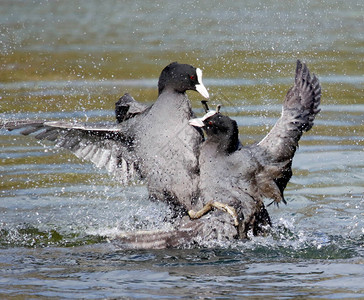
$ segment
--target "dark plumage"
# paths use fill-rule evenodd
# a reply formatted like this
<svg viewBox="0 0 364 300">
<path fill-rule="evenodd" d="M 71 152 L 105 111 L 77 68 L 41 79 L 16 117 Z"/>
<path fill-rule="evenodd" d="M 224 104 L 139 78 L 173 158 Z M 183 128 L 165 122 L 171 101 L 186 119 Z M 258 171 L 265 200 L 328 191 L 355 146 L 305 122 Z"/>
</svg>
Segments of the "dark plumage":
<svg viewBox="0 0 364 300">
<path fill-rule="evenodd" d="M 199 146 L 203 138 L 201 132 L 188 125 L 188 121 L 193 115 L 190 102 L 185 92 L 189 90 L 198 91 L 203 97 L 208 98 L 208 93 L 202 82 L 202 71 L 186 64 L 181 64 L 173 62 L 162 70 L 158 84 L 159 96 L 155 103 L 148 107 L 135 101 L 130 95 L 126 94 L 116 103 L 115 111 L 118 124 L 108 125 L 95 125 L 56 121 L 52 122 L 27 120 L 8 122 L 4 125 L 7 129 L 25 128 L 21 133 L 26 135 L 37 132 L 36 138 L 54 141 L 56 145 L 70 150 L 78 157 L 92 162 L 99 167 L 104 167 L 119 178 L 121 182 L 125 184 L 138 178 L 143 179 L 147 184 L 151 198 L 166 201 L 175 207 L 176 212 L 191 209 L 198 197 L 198 156 Z"/>
<path fill-rule="evenodd" d="M 212 241 L 224 242 L 246 238 L 249 230 L 255 235 L 264 232 L 266 227 L 271 224 L 269 215 L 263 203 L 263 198 L 270 198 L 276 203 L 285 202 L 283 192 L 292 174 L 291 167 L 293 157 L 302 133 L 312 128 L 314 119 L 319 110 L 321 95 L 320 85 L 315 75 L 311 77 L 307 66 L 298 60 L 294 86 L 288 91 L 283 106 L 282 115 L 268 134 L 260 143 L 243 147 L 238 138 L 238 127 L 235 121 L 217 111 L 209 111 L 204 117 L 190 120 L 191 125 L 203 128 L 206 134 L 206 141 L 202 143 L 199 160 L 200 168 L 199 184 L 200 202 L 194 206 L 194 211 L 188 212 L 194 219 L 202 210 L 200 218 L 191 220 L 187 217 L 175 220 L 175 230 L 127 233 L 121 235 L 116 239 L 123 246 L 133 248 L 159 248 L 178 247 L 190 245 L 204 245 L 209 246 Z M 204 204 L 206 209 L 202 212 Z"/>
<path fill-rule="evenodd" d="M 248 230 L 252 228 L 254 235 L 260 231 L 260 226 L 270 224 L 269 216 L 263 204 L 263 198 L 269 198 L 277 203 L 284 202 L 283 192 L 292 174 L 291 166 L 293 157 L 298 146 L 298 142 L 304 131 L 308 131 L 313 125 L 313 120 L 319 111 L 318 107 L 321 99 L 321 89 L 316 75 L 311 77 L 307 66 L 297 61 L 295 84 L 288 92 L 284 101 L 282 115 L 268 135 L 260 143 L 249 146 L 243 147 L 238 138 L 238 127 L 235 121 L 215 111 L 208 112 L 203 118 L 190 120 L 190 124 L 197 127 L 202 127 L 206 133 L 207 139 L 201 146 L 199 162 L 200 166 L 200 174 L 199 189 L 203 204 L 215 201 L 226 204 L 236 209 L 240 224 L 238 230 L 240 237 L 246 237 Z"/>
<path fill-rule="evenodd" d="M 238 138 L 238 128 L 235 121 L 217 112 L 210 111 L 204 117 L 191 120 L 189 124 L 205 129 L 207 139 L 204 143 L 201 132 L 187 124 L 193 115 L 190 103 L 185 93 L 186 90 L 197 90 L 206 98 L 208 94 L 201 81 L 201 71 L 190 66 L 172 63 L 163 70 L 159 80 L 159 96 L 155 104 L 149 107 L 143 106 L 126 93 L 116 104 L 115 111 L 118 125 L 98 126 L 65 122 L 51 122 L 22 120 L 3 124 L 8 129 L 24 128 L 23 134 L 37 133 L 36 138 L 55 141 L 57 145 L 73 151 L 78 157 L 92 161 L 99 167 L 105 167 L 126 183 L 138 176 L 146 181 L 151 198 L 163 200 L 171 204 L 176 212 L 173 229 L 169 231 L 139 232 L 121 234 L 116 240 L 126 247 L 139 248 L 158 248 L 179 247 L 193 244 L 206 245 L 211 241 L 225 241 L 246 238 L 249 230 L 256 234 L 264 230 L 264 225 L 270 225 L 270 219 L 263 203 L 263 198 L 269 198 L 277 203 L 284 202 L 283 192 L 292 174 L 291 167 L 293 157 L 303 132 L 309 130 L 317 113 L 321 97 L 321 90 L 319 82 L 315 75 L 311 77 L 307 66 L 298 60 L 294 85 L 288 92 L 285 99 L 281 116 L 273 128 L 263 140 L 257 144 L 243 147 Z M 192 212 L 202 209 L 205 204 L 207 208 L 199 219 L 193 219 L 198 215 Z M 209 213 L 211 207 L 219 208 Z M 187 217 L 187 209 L 191 217 Z"/>
<path fill-rule="evenodd" d="M 148 107 L 147 105 L 137 102 L 129 93 L 125 93 L 115 104 L 115 116 L 118 123 L 119 123 L 123 122 L 140 114 L 144 112 Z"/>
</svg>

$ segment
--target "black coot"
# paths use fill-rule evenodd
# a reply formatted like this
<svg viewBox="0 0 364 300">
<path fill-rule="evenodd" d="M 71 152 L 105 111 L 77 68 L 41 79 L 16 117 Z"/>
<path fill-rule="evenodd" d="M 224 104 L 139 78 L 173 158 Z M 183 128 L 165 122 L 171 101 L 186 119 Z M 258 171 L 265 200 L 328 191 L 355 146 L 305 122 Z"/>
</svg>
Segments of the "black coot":
<svg viewBox="0 0 364 300">
<path fill-rule="evenodd" d="M 254 236 L 264 231 L 270 224 L 270 218 L 263 202 L 263 198 L 270 198 L 276 203 L 285 202 L 283 192 L 292 174 L 291 166 L 293 157 L 303 132 L 308 131 L 313 125 L 314 118 L 319 111 L 318 107 L 321 99 L 321 90 L 319 82 L 315 75 L 311 76 L 306 65 L 297 60 L 295 84 L 288 92 L 285 99 L 281 116 L 267 136 L 258 144 L 244 146 L 240 143 L 237 123 L 233 120 L 217 111 L 209 111 L 204 117 L 190 120 L 190 124 L 197 127 L 203 128 L 206 134 L 206 141 L 202 143 L 199 160 L 200 166 L 199 187 L 202 204 L 197 204 L 189 213 L 192 218 L 185 217 L 175 220 L 175 230 L 128 233 L 122 234 L 116 240 L 126 248 L 158 248 L 179 247 L 189 245 L 196 245 L 209 246 L 227 242 L 247 238 L 249 230 Z"/>
<path fill-rule="evenodd" d="M 311 77 L 306 65 L 298 61 L 294 86 L 289 90 L 284 101 L 282 115 L 268 135 L 259 144 L 243 147 L 238 138 L 238 128 L 236 122 L 218 112 L 210 112 L 200 119 L 191 119 L 190 124 L 196 127 L 201 127 L 206 131 L 207 140 L 202 143 L 201 133 L 188 125 L 188 121 L 193 115 L 190 103 L 185 93 L 186 89 L 197 90 L 206 98 L 208 94 L 201 81 L 201 71 L 190 66 L 174 63 L 164 68 L 159 81 L 159 97 L 154 105 L 147 107 L 139 104 L 129 95 L 125 95 L 116 104 L 116 113 L 119 124 L 110 126 L 94 126 L 74 123 L 27 121 L 10 122 L 5 125 L 8 129 L 27 127 L 22 133 L 27 134 L 39 131 L 37 138 L 56 141 L 57 145 L 71 150 L 79 157 L 93 161 L 98 167 L 104 167 L 120 176 L 124 183 L 138 175 L 146 180 L 151 197 L 164 200 L 175 205 L 175 212 L 180 208 L 190 211 L 191 219 L 187 216 L 175 219 L 175 230 L 165 231 L 128 233 L 119 236 L 118 240 L 124 247 L 145 248 L 156 248 L 179 247 L 190 244 L 208 245 L 210 241 L 223 241 L 246 237 L 249 229 L 256 235 L 262 230 L 262 226 L 270 224 L 269 216 L 263 204 L 263 198 L 272 198 L 276 203 L 285 202 L 283 192 L 292 174 L 291 167 L 293 157 L 302 133 L 309 130 L 317 113 L 321 95 L 321 87 L 315 75 Z M 200 214 L 193 212 L 201 209 L 206 205 L 199 219 L 193 219 Z M 211 207 L 219 208 L 211 213 L 207 213 Z"/>
<path fill-rule="evenodd" d="M 198 156 L 199 146 L 203 139 L 201 131 L 188 125 L 188 120 L 194 116 L 191 108 L 191 104 L 185 92 L 190 89 L 199 92 L 203 97 L 208 98 L 208 93 L 202 82 L 202 71 L 190 65 L 174 62 L 165 67 L 161 73 L 158 84 L 159 96 L 155 103 L 148 107 L 135 101 L 130 95 L 126 94 L 117 102 L 115 111 L 118 124 L 106 125 L 95 125 L 57 121 L 51 122 L 43 121 L 23 120 L 5 123 L 5 127 L 9 130 L 26 127 L 21 133 L 25 135 L 37 132 L 36 138 L 54 141 L 57 146 L 71 150 L 78 157 L 92 162 L 99 167 L 104 167 L 119 178 L 125 184 L 138 178 L 146 180 L 151 198 L 165 201 L 176 206 L 176 212 L 191 209 L 198 198 Z"/>
<path fill-rule="evenodd" d="M 281 116 L 267 136 L 257 144 L 249 146 L 242 146 L 238 137 L 238 127 L 235 121 L 217 111 L 211 111 L 201 118 L 191 120 L 190 124 L 197 127 L 202 127 L 208 139 L 202 144 L 199 158 L 200 168 L 200 176 L 199 187 L 203 204 L 210 204 L 214 202 L 222 203 L 234 208 L 239 225 L 237 228 L 240 239 L 245 237 L 251 228 L 254 234 L 258 234 L 262 226 L 270 224 L 269 216 L 263 204 L 263 198 L 269 198 L 278 203 L 285 202 L 283 192 L 292 174 L 291 166 L 293 157 L 298 146 L 298 142 L 303 132 L 308 131 L 313 125 L 314 118 L 319 111 L 318 107 L 321 99 L 321 90 L 319 82 L 315 75 L 311 76 L 307 66 L 299 61 L 297 61 L 295 84 L 288 92 L 285 99 Z"/>
</svg>

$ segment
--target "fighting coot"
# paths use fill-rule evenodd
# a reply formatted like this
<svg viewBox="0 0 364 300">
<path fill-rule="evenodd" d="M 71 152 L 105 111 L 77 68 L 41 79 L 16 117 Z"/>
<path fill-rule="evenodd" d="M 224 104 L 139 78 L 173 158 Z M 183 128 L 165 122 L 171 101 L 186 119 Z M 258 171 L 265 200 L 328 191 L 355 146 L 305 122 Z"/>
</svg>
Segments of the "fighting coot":
<svg viewBox="0 0 364 300">
<path fill-rule="evenodd" d="M 175 230 L 126 233 L 122 234 L 116 239 L 120 245 L 130 248 L 163 248 L 196 245 L 210 246 L 217 242 L 223 243 L 246 238 L 250 230 L 254 236 L 264 231 L 270 224 L 270 218 L 263 202 L 263 198 L 270 198 L 276 203 L 285 202 L 283 192 L 292 174 L 291 165 L 300 137 L 313 126 L 314 119 L 319 110 L 321 95 L 320 83 L 315 75 L 311 76 L 306 65 L 297 60 L 296 74 L 294 86 L 288 91 L 283 106 L 282 115 L 268 134 L 261 142 L 248 146 L 244 146 L 240 143 L 237 123 L 217 110 L 208 112 L 201 118 L 189 120 L 192 126 L 203 128 L 206 134 L 206 141 L 202 143 L 199 159 L 200 166 L 199 187 L 203 207 L 199 204 L 189 211 L 190 218 L 185 217 L 175 220 Z"/>
<path fill-rule="evenodd" d="M 294 86 L 288 91 L 283 106 L 282 115 L 265 138 L 257 144 L 249 146 L 242 146 L 239 140 L 237 123 L 233 120 L 217 111 L 211 111 L 201 118 L 191 119 L 190 124 L 194 126 L 203 128 L 207 137 L 206 141 L 202 144 L 199 158 L 200 168 L 200 179 L 199 184 L 200 196 L 203 200 L 203 204 L 207 205 L 204 210 L 199 213 L 193 211 L 189 212 L 192 217 L 197 217 L 205 213 L 212 207 L 227 205 L 225 209 L 235 208 L 233 214 L 238 221 L 238 234 L 240 238 L 245 238 L 248 230 L 252 229 L 254 234 L 258 234 L 262 225 L 270 224 L 269 216 L 264 206 L 263 199 L 270 198 L 276 203 L 285 202 L 283 192 L 292 174 L 291 166 L 293 157 L 303 132 L 310 130 L 316 115 L 320 110 L 321 88 L 316 75 L 311 76 L 306 64 L 297 61 L 296 73 Z"/>
<path fill-rule="evenodd" d="M 207 99 L 209 95 L 202 82 L 202 71 L 190 65 L 174 62 L 165 67 L 161 73 L 158 84 L 159 96 L 155 103 L 148 107 L 135 101 L 130 95 L 126 94 L 117 102 L 115 111 L 118 124 L 106 125 L 95 125 L 57 121 L 50 122 L 44 121 L 23 120 L 12 122 L 7 122 L 4 126 L 10 130 L 26 127 L 21 133 L 25 135 L 37 132 L 36 138 L 54 141 L 56 145 L 70 150 L 80 158 L 89 160 L 99 167 L 105 167 L 120 179 L 125 184 L 137 178 L 143 179 L 148 186 L 150 198 L 166 201 L 175 207 L 175 211 L 185 211 L 192 208 L 198 198 L 198 156 L 199 146 L 203 139 L 201 131 L 188 125 L 188 120 L 194 116 L 186 91 L 191 89 L 198 92 Z"/>
</svg>

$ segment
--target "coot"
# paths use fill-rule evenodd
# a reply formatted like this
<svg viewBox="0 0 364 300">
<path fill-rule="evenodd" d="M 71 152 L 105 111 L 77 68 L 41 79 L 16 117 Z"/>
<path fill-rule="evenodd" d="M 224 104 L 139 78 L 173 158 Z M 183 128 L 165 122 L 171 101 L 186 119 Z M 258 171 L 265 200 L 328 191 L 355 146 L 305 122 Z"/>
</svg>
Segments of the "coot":
<svg viewBox="0 0 364 300">
<path fill-rule="evenodd" d="M 175 207 L 176 212 L 189 210 L 194 206 L 198 198 L 198 156 L 199 146 L 203 139 L 201 131 L 189 126 L 188 122 L 194 115 L 191 108 L 191 104 L 186 94 L 187 89 L 199 92 L 203 97 L 208 98 L 209 94 L 202 82 L 202 70 L 191 65 L 174 62 L 165 67 L 161 73 L 158 84 L 159 96 L 155 103 L 148 107 L 138 103 L 129 95 L 125 95 L 117 102 L 115 111 L 118 124 L 104 125 L 81 124 L 76 122 L 20 120 L 6 123 L 5 127 L 9 130 L 26 127 L 21 133 L 25 135 L 37 132 L 36 138 L 54 141 L 56 145 L 70 150 L 80 158 L 89 160 L 99 167 L 104 167 L 115 175 L 125 184 L 138 178 L 143 179 L 148 186 L 150 198 L 166 201 Z"/>
<path fill-rule="evenodd" d="M 306 65 L 297 60 L 296 74 L 294 86 L 288 91 L 283 106 L 282 115 L 268 134 L 261 142 L 244 147 L 239 140 L 239 135 L 237 123 L 217 110 L 208 112 L 201 118 L 190 120 L 190 125 L 204 129 L 206 136 L 206 141 L 202 143 L 199 159 L 200 166 L 199 189 L 202 202 L 189 211 L 190 218 L 186 217 L 175 220 L 175 228 L 169 231 L 127 232 L 119 235 L 116 241 L 118 245 L 129 248 L 155 248 L 184 247 L 192 245 L 207 246 L 247 238 L 249 230 L 254 236 L 265 232 L 271 224 L 270 218 L 263 202 L 264 198 L 270 198 L 276 203 L 285 202 L 283 192 L 292 174 L 291 165 L 300 138 L 304 132 L 311 129 L 315 117 L 319 111 L 321 92 L 319 81 L 315 75 L 311 76 Z"/>
<path fill-rule="evenodd" d="M 190 124 L 194 126 L 203 128 L 207 137 L 206 141 L 202 144 L 199 158 L 200 168 L 200 179 L 199 184 L 200 196 L 207 207 L 197 215 L 194 211 L 189 212 L 192 217 L 202 215 L 214 206 L 224 204 L 234 209 L 238 223 L 237 230 L 239 238 L 245 238 L 250 229 L 255 235 L 262 231 L 265 225 L 270 225 L 269 216 L 264 206 L 263 198 L 271 198 L 275 203 L 286 202 L 282 193 L 292 175 L 291 165 L 293 157 L 303 132 L 310 130 L 316 115 L 320 110 L 321 88 L 316 75 L 311 76 L 306 64 L 301 63 L 298 59 L 294 85 L 286 95 L 281 116 L 273 128 L 264 139 L 257 144 L 246 146 L 242 146 L 239 140 L 237 123 L 233 120 L 217 111 L 211 111 L 201 118 L 191 119 Z"/>
</svg>

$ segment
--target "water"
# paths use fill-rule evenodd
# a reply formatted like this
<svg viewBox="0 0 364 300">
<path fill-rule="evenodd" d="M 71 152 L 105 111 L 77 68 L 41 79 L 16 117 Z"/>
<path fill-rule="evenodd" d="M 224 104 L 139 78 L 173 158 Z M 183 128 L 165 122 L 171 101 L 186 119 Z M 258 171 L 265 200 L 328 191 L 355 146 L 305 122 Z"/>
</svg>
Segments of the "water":
<svg viewBox="0 0 364 300">
<path fill-rule="evenodd" d="M 162 1 L 158 3 L 142 1 L 77 1 L 72 3 L 51 1 L 2 1 L 0 12 L 0 118 L 74 119 L 92 121 L 112 120 L 114 102 L 127 90 L 137 99 L 148 103 L 156 99 L 156 83 L 160 70 L 171 61 L 187 62 L 204 69 L 204 82 L 212 96 L 211 105 L 222 103 L 224 112 L 238 121 L 242 142 L 248 143 L 260 140 L 279 116 L 283 98 L 292 81 L 296 58 L 304 59 L 321 80 L 323 90 L 322 111 L 318 116 L 313 129 L 303 137 L 293 163 L 294 175 L 286 190 L 287 206 L 268 207 L 274 226 L 270 235 L 228 245 L 211 245 L 209 249 L 137 250 L 123 250 L 109 240 L 123 230 L 164 228 L 163 217 L 168 210 L 163 204 L 147 202 L 145 186 L 122 187 L 105 173 L 63 151 L 12 132 L 0 131 L 0 298 L 229 298 L 258 297 L 287 298 L 364 298 L 364 171 L 363 77 L 364 61 L 363 4 L 357 1 L 324 1 L 319 2 L 282 1 L 275 3 L 268 1 Z M 197 93 L 189 92 L 195 112 L 202 114 Z"/>
</svg>

